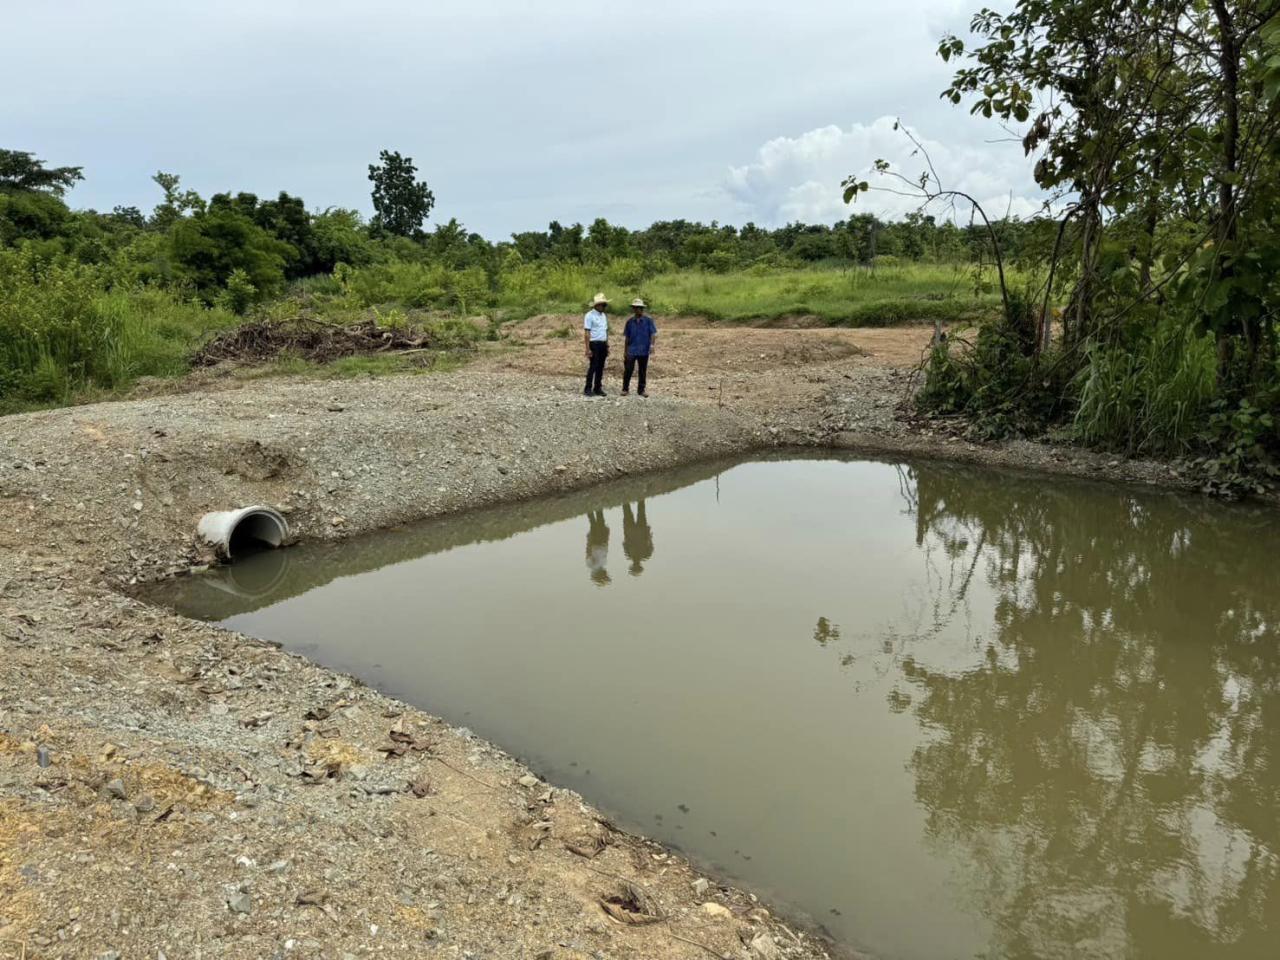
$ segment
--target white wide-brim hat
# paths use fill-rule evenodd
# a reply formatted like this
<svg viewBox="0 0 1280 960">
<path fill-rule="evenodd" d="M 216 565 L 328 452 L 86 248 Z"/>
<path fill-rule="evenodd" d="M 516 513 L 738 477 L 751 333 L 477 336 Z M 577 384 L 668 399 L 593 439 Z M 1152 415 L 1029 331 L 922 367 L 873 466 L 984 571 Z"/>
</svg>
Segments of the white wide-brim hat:
<svg viewBox="0 0 1280 960">
<path fill-rule="evenodd" d="M 597 293 L 590 303 L 594 304 L 603 303 L 607 304 L 610 302 L 608 298 L 602 293 Z"/>
<path fill-rule="evenodd" d="M 637 298 L 632 301 L 631 306 L 634 308 L 645 308 L 646 306 L 645 302 L 641 298 Z"/>
</svg>

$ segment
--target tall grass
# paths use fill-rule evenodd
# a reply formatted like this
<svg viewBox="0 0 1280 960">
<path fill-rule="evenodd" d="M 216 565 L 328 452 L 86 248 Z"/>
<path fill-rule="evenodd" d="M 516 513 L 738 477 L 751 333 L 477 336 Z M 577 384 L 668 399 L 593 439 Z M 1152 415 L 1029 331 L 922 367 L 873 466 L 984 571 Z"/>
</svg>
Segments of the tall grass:
<svg viewBox="0 0 1280 960">
<path fill-rule="evenodd" d="M 1211 335 L 1198 335 L 1190 326 L 1175 319 L 1165 319 L 1156 326 L 1151 336 L 1124 347 L 1099 344 L 1092 347 L 1077 380 L 1079 403 L 1072 427 L 1077 437 L 1087 444 L 1134 453 L 1174 454 L 1186 452 L 1203 428 L 1215 393 L 1216 353 Z"/>
<path fill-rule="evenodd" d="M 187 370 L 187 358 L 195 344 L 211 331 L 234 325 L 239 319 L 228 312 L 185 302 L 169 292 L 157 289 L 113 288 L 95 269 L 68 262 L 46 262 L 29 251 L 0 250 L 0 412 L 32 406 L 69 403 L 81 395 L 121 390 L 143 376 L 172 376 Z"/>
</svg>

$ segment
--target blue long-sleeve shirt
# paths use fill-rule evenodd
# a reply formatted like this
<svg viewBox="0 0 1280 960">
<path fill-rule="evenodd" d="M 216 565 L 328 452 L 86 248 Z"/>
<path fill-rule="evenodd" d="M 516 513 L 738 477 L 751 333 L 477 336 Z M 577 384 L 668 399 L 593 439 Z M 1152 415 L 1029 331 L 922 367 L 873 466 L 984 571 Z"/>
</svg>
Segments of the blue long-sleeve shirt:
<svg viewBox="0 0 1280 960">
<path fill-rule="evenodd" d="M 633 316 L 628 319 L 624 328 L 624 338 L 627 356 L 646 356 L 650 354 L 653 338 L 658 331 L 652 318 L 647 315 L 637 317 Z"/>
</svg>

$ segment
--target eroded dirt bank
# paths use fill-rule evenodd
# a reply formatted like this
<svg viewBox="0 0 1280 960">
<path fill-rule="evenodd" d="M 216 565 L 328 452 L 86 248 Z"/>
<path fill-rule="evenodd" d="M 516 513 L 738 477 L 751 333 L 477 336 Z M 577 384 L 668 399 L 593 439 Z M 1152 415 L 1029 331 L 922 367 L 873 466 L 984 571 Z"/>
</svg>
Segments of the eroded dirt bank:
<svg viewBox="0 0 1280 960">
<path fill-rule="evenodd" d="M 896 414 L 921 331 L 709 330 L 692 323 L 667 330 L 651 373 L 653 398 L 581 399 L 576 378 L 580 344 L 555 335 L 564 318 L 543 318 L 518 328 L 515 343 L 455 374 L 340 383 L 268 380 L 157 398 L 0 419 L 0 958 L 15 957 L 468 957 L 819 957 L 834 948 L 778 923 L 763 904 L 701 876 L 680 857 L 615 831 L 576 795 L 539 781 L 495 748 L 342 676 L 256 641 L 195 623 L 128 598 L 128 586 L 207 562 L 191 535 L 206 510 L 265 501 L 283 509 L 299 538 L 337 538 L 485 504 L 589 485 L 603 478 L 778 445 L 832 445 L 878 452 L 903 451 L 1178 483 L 1167 466 L 1119 462 L 1029 445 L 980 447 L 911 427 Z"/>
</svg>

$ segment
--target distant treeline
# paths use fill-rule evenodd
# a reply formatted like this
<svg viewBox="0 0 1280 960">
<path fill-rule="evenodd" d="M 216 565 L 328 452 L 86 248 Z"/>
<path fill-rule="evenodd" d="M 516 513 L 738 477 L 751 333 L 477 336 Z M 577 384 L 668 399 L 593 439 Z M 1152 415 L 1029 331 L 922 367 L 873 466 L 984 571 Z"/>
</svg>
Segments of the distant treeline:
<svg viewBox="0 0 1280 960">
<path fill-rule="evenodd" d="M 675 269 L 701 269 L 721 274 L 753 265 L 870 264 L 878 258 L 954 262 L 981 259 L 990 245 L 982 230 L 917 213 L 889 223 L 865 212 L 831 224 L 789 224 L 772 230 L 749 223 L 741 227 L 671 219 L 635 231 L 600 218 L 588 225 L 551 222 L 546 230 L 517 232 L 509 240 L 492 241 L 450 219 L 424 231 L 421 219 L 399 216 L 400 232 L 391 230 L 382 214 L 367 220 L 353 209 L 310 210 L 303 198 L 283 192 L 268 200 L 246 192 L 214 194 L 207 199 L 182 188 L 179 176 L 160 172 L 154 177 L 162 197 L 151 212 L 119 205 L 108 213 L 70 208 L 62 195 L 79 177 L 79 168 L 49 169 L 28 154 L 0 150 L 0 247 L 25 247 L 40 260 L 68 258 L 82 264 L 109 267 L 116 281 L 183 288 L 207 303 L 226 302 L 234 309 L 278 295 L 289 281 L 332 273 L 340 263 L 355 267 L 401 262 L 438 264 L 449 269 L 482 268 L 496 290 L 501 272 L 525 262 L 601 265 L 617 260 L 634 260 L 639 274 L 649 276 Z M 1008 258 L 1042 256 L 1053 235 L 1033 222 L 1008 221 L 999 226 Z M 383 153 L 408 167 L 412 185 L 412 161 Z"/>
</svg>

